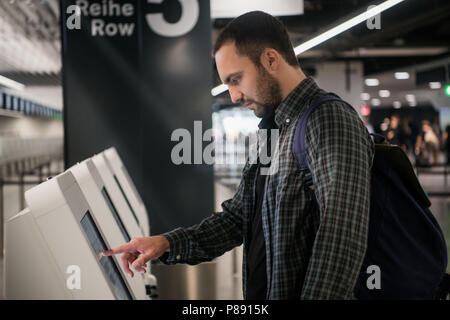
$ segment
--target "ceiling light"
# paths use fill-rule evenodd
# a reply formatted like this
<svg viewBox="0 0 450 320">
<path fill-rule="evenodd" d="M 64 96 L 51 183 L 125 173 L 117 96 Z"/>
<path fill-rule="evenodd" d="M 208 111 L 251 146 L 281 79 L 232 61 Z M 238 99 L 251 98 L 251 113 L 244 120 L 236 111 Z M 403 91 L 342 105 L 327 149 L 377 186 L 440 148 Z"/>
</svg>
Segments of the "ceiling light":
<svg viewBox="0 0 450 320">
<path fill-rule="evenodd" d="M 395 74 L 394 75 L 397 80 L 404 80 L 409 79 L 410 76 L 408 72 L 395 72 Z"/>
<path fill-rule="evenodd" d="M 429 85 L 430 89 L 434 89 L 433 90 L 437 89 L 441 89 L 441 87 L 442 87 L 440 82 L 429 82 Z"/>
<path fill-rule="evenodd" d="M 361 107 L 361 114 L 364 116 L 369 116 L 371 111 L 369 107 L 366 105 L 365 105 Z"/>
<path fill-rule="evenodd" d="M 378 79 L 374 79 L 368 78 L 370 79 L 366 79 L 365 82 L 366 86 L 377 86 L 379 85 L 379 81 Z"/>
<path fill-rule="evenodd" d="M 25 85 L 0 75 L 0 85 L 16 90 L 24 90 L 25 86 Z"/>
<path fill-rule="evenodd" d="M 228 90 L 228 86 L 224 84 L 222 84 L 216 87 L 211 90 L 211 94 L 214 96 L 216 96 Z"/>
<path fill-rule="evenodd" d="M 398 4 L 406 0 L 388 0 L 348 20 L 310 40 L 305 42 L 298 46 L 294 48 L 294 51 L 297 56 L 302 53 L 316 46 L 341 33 L 355 26 L 360 23 L 365 21 Z M 213 96 L 221 93 L 227 90 L 221 85 L 213 89 L 215 93 Z"/>
<path fill-rule="evenodd" d="M 360 97 L 362 101 L 368 101 L 370 98 L 370 94 L 366 93 L 361 93 Z"/>
<path fill-rule="evenodd" d="M 390 91 L 388 90 L 379 90 L 379 96 L 383 98 L 387 98 L 390 97 Z"/>
<path fill-rule="evenodd" d="M 411 107 L 413 107 L 417 106 L 417 102 L 415 101 L 408 101 L 408 105 Z"/>
<path fill-rule="evenodd" d="M 399 101 L 394 101 L 393 103 L 393 107 L 396 109 L 400 109 L 401 107 L 401 102 Z"/>
<path fill-rule="evenodd" d="M 274 1 L 272 0 L 229 0 L 225 1 L 221 0 L 210 0 L 211 14 L 211 18 L 215 19 L 222 18 L 234 18 L 248 12 L 257 10 L 265 12 L 274 16 L 291 16 L 303 14 L 303 1 L 293 0 Z"/>
<path fill-rule="evenodd" d="M 371 100 L 371 104 L 374 106 L 378 106 L 382 104 L 381 103 L 380 99 L 375 98 Z"/>
<path fill-rule="evenodd" d="M 411 94 L 408 94 L 405 96 L 407 101 L 410 102 L 415 102 L 416 100 L 416 99 L 415 95 Z"/>
<path fill-rule="evenodd" d="M 366 21 L 371 18 L 405 0 L 387 0 L 380 4 L 342 23 L 337 26 L 302 44 L 294 48 L 295 55 L 298 55 L 320 44 L 353 27 L 362 22 Z"/>
</svg>

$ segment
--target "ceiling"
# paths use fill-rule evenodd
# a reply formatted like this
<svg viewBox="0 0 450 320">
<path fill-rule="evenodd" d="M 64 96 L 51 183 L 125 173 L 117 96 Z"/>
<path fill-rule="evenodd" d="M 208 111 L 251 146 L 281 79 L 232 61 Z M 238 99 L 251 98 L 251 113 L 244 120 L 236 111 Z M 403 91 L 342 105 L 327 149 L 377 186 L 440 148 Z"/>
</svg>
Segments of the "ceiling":
<svg viewBox="0 0 450 320">
<path fill-rule="evenodd" d="M 381 29 L 369 30 L 364 23 L 359 25 L 300 55 L 299 60 L 302 67 L 313 72 L 315 64 L 326 61 L 346 61 L 357 60 L 363 62 L 365 77 L 379 76 L 383 80 L 383 74 L 399 69 L 411 68 L 449 57 L 450 39 L 450 0 L 406 0 L 381 14 Z M 24 84 L 31 89 L 29 94 L 41 94 L 48 104 L 62 109 L 60 37 L 59 22 L 59 0 L 0 0 L 0 74 Z M 352 17 L 367 10 L 370 5 L 380 4 L 384 0 L 304 0 L 303 15 L 279 17 L 287 27 L 294 46 L 300 44 Z M 220 31 L 231 19 L 213 19 L 213 42 Z M 213 80 L 214 86 L 221 83 L 216 73 Z M 386 84 L 391 88 L 401 84 L 394 81 Z M 411 86 L 407 90 L 414 90 L 414 79 L 410 79 Z M 397 88 L 403 92 L 405 88 Z"/>
<path fill-rule="evenodd" d="M 375 106 L 372 100 L 374 98 L 379 99 L 380 107 L 388 107 L 393 106 L 395 101 L 397 109 L 401 106 L 425 106 L 429 105 L 440 106 L 448 106 L 449 100 L 445 95 L 443 89 L 445 82 L 440 83 L 439 87 L 435 88 L 430 86 L 430 82 L 422 80 L 424 73 L 428 73 L 434 70 L 448 67 L 450 63 L 450 57 L 448 57 L 405 67 L 400 67 L 368 76 L 365 79 L 376 79 L 380 82 L 378 86 L 372 86 L 364 85 L 364 92 L 370 94 L 370 99 L 366 101 L 367 105 Z M 395 74 L 397 72 L 408 73 L 409 79 L 396 79 Z M 380 98 L 380 90 L 389 90 L 389 97 Z M 410 98 L 412 94 L 415 98 Z"/>
<path fill-rule="evenodd" d="M 417 66 L 429 63 L 449 57 L 450 41 L 450 0 L 407 0 L 387 10 L 381 14 L 381 29 L 369 30 L 364 22 L 350 29 L 299 56 L 300 65 L 307 73 L 314 74 L 314 66 L 319 63 L 327 61 L 348 61 L 357 60 L 363 62 L 365 77 L 375 77 L 380 78 L 380 83 L 391 89 L 392 93 L 391 99 L 382 100 L 382 104 L 388 104 L 401 98 L 405 92 L 417 89 L 415 85 L 415 80 L 412 76 L 408 81 L 400 82 L 393 77 L 394 71 L 407 68 L 413 72 Z M 370 5 L 379 5 L 383 0 L 374 1 L 366 0 L 304 0 L 304 15 L 280 17 L 287 28 L 294 47 L 367 10 Z M 213 40 L 230 19 L 216 19 L 213 23 Z M 378 96 L 378 90 L 383 88 L 364 88 L 375 96 Z M 220 80 L 216 72 L 213 80 L 215 85 L 220 85 Z M 224 102 L 228 100 L 225 93 L 216 99 Z M 394 95 L 397 90 L 400 97 Z"/>
<path fill-rule="evenodd" d="M 22 91 L 4 90 L 10 93 L 20 96 L 56 109 L 62 109 L 61 66 L 59 18 L 59 0 L 1 0 L 0 5 L 0 75 L 24 84 L 26 88 Z"/>
<path fill-rule="evenodd" d="M 47 75 L 53 76 L 60 73 L 61 67 L 58 1 L 54 0 L 5 0 L 0 2 L 0 71 L 4 74 L 27 74 L 20 79 L 25 82 L 32 82 L 32 76 L 35 75 L 41 79 Z"/>
</svg>

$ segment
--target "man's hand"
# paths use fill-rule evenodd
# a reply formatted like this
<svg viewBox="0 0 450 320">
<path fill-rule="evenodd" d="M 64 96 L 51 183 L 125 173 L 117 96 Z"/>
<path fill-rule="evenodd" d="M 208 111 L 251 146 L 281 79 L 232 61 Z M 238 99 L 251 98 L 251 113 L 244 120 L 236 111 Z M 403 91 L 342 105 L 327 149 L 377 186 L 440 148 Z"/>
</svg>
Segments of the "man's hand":
<svg viewBox="0 0 450 320">
<path fill-rule="evenodd" d="M 169 250 L 170 246 L 166 237 L 162 236 L 150 236 L 152 237 L 138 238 L 134 239 L 123 245 L 113 249 L 101 253 L 106 256 L 123 253 L 122 257 L 122 261 L 124 269 L 132 278 L 134 274 L 129 267 L 130 263 L 136 271 L 145 273 L 146 271 L 145 267 L 147 267 L 146 262 L 150 260 L 157 259 L 167 251 Z"/>
</svg>

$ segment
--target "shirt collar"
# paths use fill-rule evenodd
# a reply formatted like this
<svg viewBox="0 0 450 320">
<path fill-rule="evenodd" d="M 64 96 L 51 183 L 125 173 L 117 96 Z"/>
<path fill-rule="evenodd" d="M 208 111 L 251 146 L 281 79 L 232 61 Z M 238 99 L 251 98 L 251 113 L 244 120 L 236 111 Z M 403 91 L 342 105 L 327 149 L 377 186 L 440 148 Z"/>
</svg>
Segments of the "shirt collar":
<svg viewBox="0 0 450 320">
<path fill-rule="evenodd" d="M 301 81 L 295 89 L 294 88 L 275 110 L 275 122 L 278 127 L 280 127 L 284 124 L 289 124 L 303 109 L 309 100 L 314 96 L 321 90 L 310 76 Z"/>
<path fill-rule="evenodd" d="M 275 111 L 273 110 L 271 110 L 269 114 L 263 117 L 261 121 L 260 121 L 258 125 L 259 129 L 277 129 L 278 127 L 276 123 L 275 122 Z"/>
</svg>

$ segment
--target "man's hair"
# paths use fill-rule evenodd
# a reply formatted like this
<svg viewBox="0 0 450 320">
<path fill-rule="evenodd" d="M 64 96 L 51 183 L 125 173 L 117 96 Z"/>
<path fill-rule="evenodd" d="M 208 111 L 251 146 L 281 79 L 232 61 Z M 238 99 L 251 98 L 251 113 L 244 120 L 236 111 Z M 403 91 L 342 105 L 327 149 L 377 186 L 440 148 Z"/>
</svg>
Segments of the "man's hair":
<svg viewBox="0 0 450 320">
<path fill-rule="evenodd" d="M 234 41 L 238 54 L 248 57 L 257 67 L 261 66 L 260 58 L 265 48 L 272 48 L 279 52 L 286 62 L 291 66 L 298 67 L 299 65 L 286 29 L 280 20 L 266 13 L 259 11 L 253 11 L 242 15 L 232 20 L 220 33 L 213 49 L 213 56 L 226 42 Z"/>
</svg>

